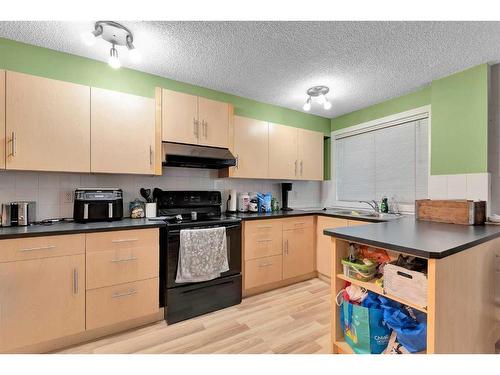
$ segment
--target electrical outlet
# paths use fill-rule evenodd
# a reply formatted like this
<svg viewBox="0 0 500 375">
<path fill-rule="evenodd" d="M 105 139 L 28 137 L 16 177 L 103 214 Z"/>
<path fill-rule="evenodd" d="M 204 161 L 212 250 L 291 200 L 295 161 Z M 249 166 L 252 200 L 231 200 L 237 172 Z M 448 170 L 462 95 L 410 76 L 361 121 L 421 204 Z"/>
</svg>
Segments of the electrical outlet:
<svg viewBox="0 0 500 375">
<path fill-rule="evenodd" d="M 62 191 L 61 194 L 61 202 L 62 204 L 67 203 L 73 203 L 74 201 L 74 192 L 72 191 Z"/>
</svg>

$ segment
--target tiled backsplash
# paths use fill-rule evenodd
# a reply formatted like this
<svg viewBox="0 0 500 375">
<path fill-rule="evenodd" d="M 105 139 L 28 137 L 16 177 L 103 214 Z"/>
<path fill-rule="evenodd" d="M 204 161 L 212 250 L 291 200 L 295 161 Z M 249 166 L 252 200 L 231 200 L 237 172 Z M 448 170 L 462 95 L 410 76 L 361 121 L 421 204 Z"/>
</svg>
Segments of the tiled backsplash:
<svg viewBox="0 0 500 375">
<path fill-rule="evenodd" d="M 72 217 L 73 211 L 73 203 L 64 203 L 64 195 L 78 187 L 116 187 L 124 190 L 124 206 L 125 216 L 129 215 L 128 208 L 128 202 L 140 197 L 139 191 L 141 187 L 152 189 L 156 187 L 166 190 L 220 190 L 223 195 L 224 209 L 227 198 L 228 190 L 235 189 L 239 192 L 271 192 L 281 204 L 281 181 L 275 180 L 241 179 L 218 179 L 216 170 L 177 168 L 163 168 L 163 176 L 125 175 L 88 174 L 62 173 L 6 171 L 0 173 L 0 203 L 22 200 L 32 200 L 37 202 L 37 220 L 60 217 Z M 288 201 L 291 207 L 320 207 L 322 182 L 293 181 L 293 190 Z"/>
</svg>

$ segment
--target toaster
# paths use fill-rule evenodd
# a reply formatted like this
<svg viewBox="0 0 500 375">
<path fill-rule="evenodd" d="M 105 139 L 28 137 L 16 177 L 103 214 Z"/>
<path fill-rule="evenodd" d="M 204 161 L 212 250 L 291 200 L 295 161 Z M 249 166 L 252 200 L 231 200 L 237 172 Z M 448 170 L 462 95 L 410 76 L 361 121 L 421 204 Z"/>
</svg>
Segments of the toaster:
<svg viewBox="0 0 500 375">
<path fill-rule="evenodd" d="M 122 220 L 123 216 L 123 190 L 116 188 L 79 188 L 75 190 L 73 218 L 76 222 L 80 222 L 84 223 L 89 222 Z"/>
</svg>

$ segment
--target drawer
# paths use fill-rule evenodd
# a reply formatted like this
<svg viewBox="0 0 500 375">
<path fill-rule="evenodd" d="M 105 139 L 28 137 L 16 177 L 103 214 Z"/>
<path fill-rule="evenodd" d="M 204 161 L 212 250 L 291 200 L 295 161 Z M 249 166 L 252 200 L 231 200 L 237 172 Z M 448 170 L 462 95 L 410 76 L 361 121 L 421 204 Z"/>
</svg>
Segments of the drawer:
<svg viewBox="0 0 500 375">
<path fill-rule="evenodd" d="M 254 221 L 244 222 L 243 237 L 243 245 L 244 259 L 247 260 L 269 256 L 282 254 L 282 225 L 281 220 L 260 220 Z"/>
<path fill-rule="evenodd" d="M 88 252 L 86 256 L 86 289 L 92 289 L 135 281 L 154 278 L 159 276 L 159 244 L 156 242 L 151 244 L 146 243 L 141 247 L 121 248 L 117 245 L 115 249 Z"/>
<path fill-rule="evenodd" d="M 371 224 L 371 222 L 362 221 L 356 220 L 348 220 L 347 222 L 349 227 L 354 226 L 359 226 Z"/>
<path fill-rule="evenodd" d="M 72 255 L 83 254 L 85 251 L 85 234 L 76 234 L 74 235 L 46 236 L 14 239 L 0 240 L 0 262 L 5 262 L 25 260 L 52 257 L 67 255 Z"/>
<path fill-rule="evenodd" d="M 245 290 L 283 280 L 283 275 L 282 271 L 283 265 L 283 259 L 281 255 L 278 256 L 274 256 L 250 260 L 245 262 L 245 270 L 244 274 L 245 282 L 244 286 Z"/>
<path fill-rule="evenodd" d="M 282 219 L 283 225 L 283 230 L 297 229 L 300 228 L 312 227 L 314 223 L 314 216 L 301 216 L 301 217 Z"/>
<path fill-rule="evenodd" d="M 155 278 L 120 285 L 90 290 L 86 292 L 86 329 L 88 330 L 113 324 L 156 313 L 159 309 L 159 279 Z"/>
<path fill-rule="evenodd" d="M 113 250 L 116 249 L 139 249 L 143 247 L 159 246 L 159 229 L 156 228 L 152 229 L 148 229 L 128 230 L 93 233 L 87 234 L 86 241 L 86 252 Z"/>
</svg>

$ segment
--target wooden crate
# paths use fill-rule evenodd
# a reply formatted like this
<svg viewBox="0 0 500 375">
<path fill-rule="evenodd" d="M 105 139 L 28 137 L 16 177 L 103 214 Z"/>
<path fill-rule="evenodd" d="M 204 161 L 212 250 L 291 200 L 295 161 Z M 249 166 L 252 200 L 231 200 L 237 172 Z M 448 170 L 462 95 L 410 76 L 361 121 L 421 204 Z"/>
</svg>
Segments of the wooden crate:
<svg viewBox="0 0 500 375">
<path fill-rule="evenodd" d="M 415 215 L 417 220 L 432 221 L 437 222 L 457 224 L 468 225 L 483 225 L 486 219 L 486 201 L 458 200 L 433 200 L 427 199 L 425 200 L 415 200 Z"/>
</svg>

